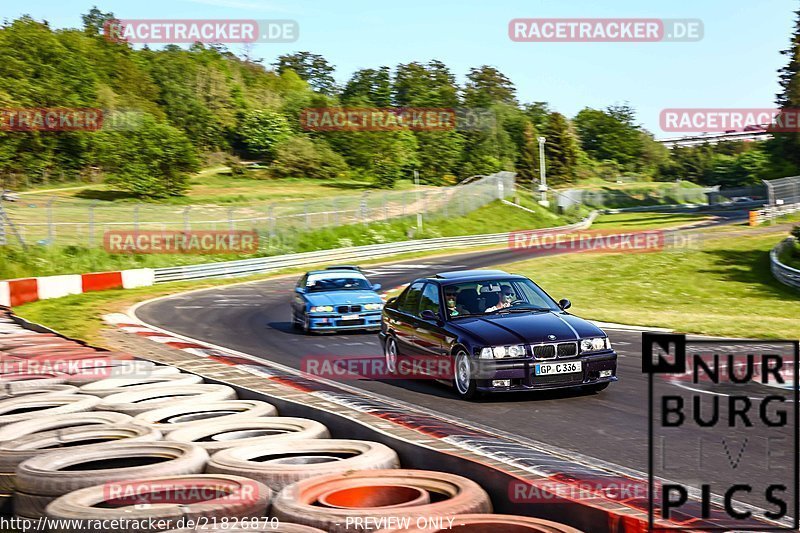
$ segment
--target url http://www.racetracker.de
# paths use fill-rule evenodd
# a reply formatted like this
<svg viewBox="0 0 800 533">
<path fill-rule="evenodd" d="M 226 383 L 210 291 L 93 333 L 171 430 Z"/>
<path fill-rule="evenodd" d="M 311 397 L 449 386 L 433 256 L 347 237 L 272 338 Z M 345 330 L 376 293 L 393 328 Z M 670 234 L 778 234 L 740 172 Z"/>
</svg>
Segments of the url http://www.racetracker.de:
<svg viewBox="0 0 800 533">
<path fill-rule="evenodd" d="M 173 529 L 200 529 L 206 527 L 214 529 L 251 529 L 255 531 L 260 530 L 279 529 L 281 525 L 278 519 L 274 517 L 209 517 L 202 516 L 193 518 L 182 517 L 168 518 L 143 518 L 135 519 L 129 518 L 107 519 L 67 519 L 44 517 L 33 519 L 21 517 L 0 517 L 0 531 L 19 531 L 23 533 L 30 531 L 111 531 L 115 530 L 147 533 L 163 531 Z"/>
</svg>

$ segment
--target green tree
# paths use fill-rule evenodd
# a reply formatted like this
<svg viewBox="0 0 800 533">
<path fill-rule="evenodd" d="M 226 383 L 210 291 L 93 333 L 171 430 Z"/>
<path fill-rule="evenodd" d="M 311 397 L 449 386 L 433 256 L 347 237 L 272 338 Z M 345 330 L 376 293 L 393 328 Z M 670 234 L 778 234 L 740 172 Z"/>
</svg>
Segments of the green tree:
<svg viewBox="0 0 800 533">
<path fill-rule="evenodd" d="M 291 137 L 280 143 L 277 147 L 275 160 L 270 168 L 270 173 L 277 178 L 292 177 L 302 177 L 331 180 L 336 178 L 346 172 L 348 168 L 343 158 L 335 152 L 323 141 L 315 141 L 305 136 Z"/>
<path fill-rule="evenodd" d="M 377 69 L 362 69 L 355 72 L 345 86 L 341 95 L 342 102 L 346 105 L 369 105 L 377 107 L 389 107 L 392 103 L 392 91 L 390 71 L 389 67 L 384 66 Z"/>
<path fill-rule="evenodd" d="M 108 181 L 121 189 L 141 197 L 160 198 L 182 194 L 188 187 L 188 173 L 198 170 L 199 162 L 195 150 L 187 136 L 180 130 L 169 125 L 157 122 L 152 116 L 146 115 L 139 126 L 129 131 L 107 130 L 98 132 L 93 139 L 95 159 L 108 176 Z"/>
<path fill-rule="evenodd" d="M 637 163 L 641 161 L 644 140 L 641 134 L 641 129 L 634 123 L 634 111 L 629 106 L 612 106 L 605 111 L 585 108 L 578 113 L 573 121 L 583 150 L 596 161 L 613 160 L 629 170 L 638 170 Z"/>
<path fill-rule="evenodd" d="M 554 112 L 549 115 L 544 132 L 546 139 L 545 148 L 546 172 L 548 184 L 556 185 L 574 182 L 578 155 L 577 143 L 574 135 L 570 130 L 570 126 L 566 118 L 560 113 Z"/>
<path fill-rule="evenodd" d="M 477 68 L 472 68 L 467 75 L 467 82 L 464 88 L 464 104 L 469 107 L 488 107 L 497 103 L 516 105 L 515 94 L 516 90 L 510 79 L 497 69 L 491 66 L 484 65 Z"/>
<path fill-rule="evenodd" d="M 796 110 L 800 107 L 800 9 L 795 14 L 795 25 L 789 48 L 780 53 L 788 57 L 787 64 L 779 70 L 779 82 L 782 89 L 775 101 L 781 109 Z M 786 162 L 793 168 L 792 173 L 800 168 L 800 132 L 774 132 L 772 140 L 766 141 L 770 144 L 769 151 L 777 161 L 773 162 L 776 166 Z"/>
<path fill-rule="evenodd" d="M 332 95 L 337 92 L 337 87 L 333 75 L 335 71 L 335 67 L 329 64 L 323 56 L 305 51 L 295 53 L 280 55 L 274 65 L 277 71 L 281 74 L 288 70 L 293 70 L 301 78 L 307 82 L 315 90 L 323 94 Z"/>
<path fill-rule="evenodd" d="M 240 130 L 240 134 L 244 145 L 249 153 L 269 161 L 274 158 L 277 146 L 289 137 L 291 132 L 287 119 L 282 115 L 274 112 L 262 110 L 248 112 L 243 121 Z"/>
</svg>

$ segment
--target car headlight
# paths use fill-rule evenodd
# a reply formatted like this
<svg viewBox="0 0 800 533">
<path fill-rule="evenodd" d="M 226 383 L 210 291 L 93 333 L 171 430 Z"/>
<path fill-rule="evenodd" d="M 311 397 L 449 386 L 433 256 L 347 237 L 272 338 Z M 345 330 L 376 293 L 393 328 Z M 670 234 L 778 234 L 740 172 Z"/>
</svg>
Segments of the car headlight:
<svg viewBox="0 0 800 533">
<path fill-rule="evenodd" d="M 610 348 L 610 342 L 604 337 L 597 337 L 595 338 L 581 339 L 581 351 L 584 352 L 598 351 Z"/>
<path fill-rule="evenodd" d="M 521 357 L 525 355 L 525 349 L 524 345 L 514 345 L 510 346 L 499 346 L 483 348 L 480 352 L 479 357 L 483 359 L 491 359 L 506 358 Z"/>
<path fill-rule="evenodd" d="M 368 311 L 379 310 L 383 308 L 383 304 L 381 303 L 369 303 L 364 306 L 364 309 Z"/>
<path fill-rule="evenodd" d="M 331 306 L 312 306 L 309 311 L 312 313 L 328 313 L 333 311 L 333 307 Z"/>
</svg>

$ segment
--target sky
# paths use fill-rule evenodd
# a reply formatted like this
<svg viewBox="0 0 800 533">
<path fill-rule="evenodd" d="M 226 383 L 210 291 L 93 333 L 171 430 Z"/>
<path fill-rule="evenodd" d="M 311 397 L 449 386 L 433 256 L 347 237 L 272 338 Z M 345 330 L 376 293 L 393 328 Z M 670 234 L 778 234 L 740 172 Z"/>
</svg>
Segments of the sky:
<svg viewBox="0 0 800 533">
<path fill-rule="evenodd" d="M 584 107 L 602 108 L 628 102 L 637 112 L 637 120 L 658 138 L 675 135 L 661 131 L 658 114 L 666 108 L 772 108 L 779 88 L 777 70 L 787 62 L 779 52 L 788 47 L 800 0 L 652 0 L 646 3 L 641 0 L 524 0 L 405 0 L 387 3 L 374 0 L 323 1 L 319 0 L 96 0 L 98 8 L 122 19 L 293 19 L 299 24 L 299 40 L 288 44 L 264 43 L 255 45 L 249 55 L 270 64 L 281 54 L 304 50 L 323 55 L 336 69 L 337 82 L 344 82 L 357 69 L 436 59 L 448 65 L 461 84 L 471 66 L 494 65 L 514 82 L 520 102 L 546 101 L 553 109 L 572 117 Z M 689 18 L 703 20 L 704 38 L 696 42 L 610 43 L 549 43 L 513 42 L 508 35 L 508 22 L 515 18 Z M 7 20 L 26 14 L 57 27 L 81 27 L 80 15 L 88 11 L 96 2 L 53 0 L 26 1 L 4 0 L 3 16 Z M 228 45 L 235 54 L 243 51 L 241 45 Z"/>
</svg>

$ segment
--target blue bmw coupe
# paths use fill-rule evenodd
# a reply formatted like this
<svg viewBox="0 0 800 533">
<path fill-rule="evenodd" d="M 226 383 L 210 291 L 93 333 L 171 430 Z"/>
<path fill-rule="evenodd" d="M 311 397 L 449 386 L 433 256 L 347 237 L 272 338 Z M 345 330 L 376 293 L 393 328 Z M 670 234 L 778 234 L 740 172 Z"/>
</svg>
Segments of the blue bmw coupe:
<svg viewBox="0 0 800 533">
<path fill-rule="evenodd" d="M 314 332 L 364 329 L 375 330 L 380 329 L 383 301 L 377 291 L 381 288 L 380 284 L 371 284 L 357 266 L 337 266 L 321 270 L 311 271 L 302 276 L 295 287 L 292 302 L 292 323 L 294 328 L 302 330 L 307 333 Z"/>
</svg>

